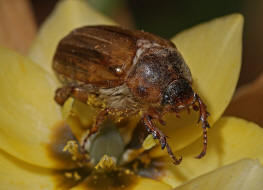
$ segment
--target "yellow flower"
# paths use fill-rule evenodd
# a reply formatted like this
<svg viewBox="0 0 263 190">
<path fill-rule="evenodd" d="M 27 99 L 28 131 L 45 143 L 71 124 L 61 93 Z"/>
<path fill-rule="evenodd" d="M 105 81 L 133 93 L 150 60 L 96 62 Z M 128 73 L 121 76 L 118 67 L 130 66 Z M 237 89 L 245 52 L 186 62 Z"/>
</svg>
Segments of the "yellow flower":
<svg viewBox="0 0 263 190">
<path fill-rule="evenodd" d="M 149 150 L 140 152 L 139 158 L 148 160 L 148 164 L 127 169 L 122 166 L 123 170 L 114 170 L 114 163 L 107 156 L 102 158 L 96 168 L 82 167 L 66 152 L 62 152 L 65 145 L 75 139 L 71 131 L 63 120 L 61 109 L 53 100 L 54 92 L 59 85 L 51 69 L 51 60 L 58 41 L 72 29 L 81 25 L 102 24 L 115 24 L 112 21 L 102 16 L 90 8 L 83 0 L 66 0 L 60 2 L 53 13 L 40 30 L 37 38 L 29 54 L 31 60 L 7 49 L 0 48 L 0 149 L 0 189 L 10 190 L 23 189 L 84 189 L 170 189 L 174 188 L 181 189 L 263 189 L 263 169 L 261 165 L 263 158 L 263 131 L 255 124 L 234 117 L 221 117 L 233 94 L 238 78 L 241 62 L 243 16 L 235 14 L 224 17 L 202 24 L 176 35 L 172 40 L 183 55 L 192 72 L 194 81 L 194 87 L 207 104 L 211 116 L 209 122 L 213 125 L 208 134 L 209 141 L 207 155 L 201 160 L 192 158 L 202 149 L 201 128 L 196 126 L 197 114 L 182 114 L 182 119 L 176 119 L 173 114 L 166 116 L 167 126 L 162 128 L 165 134 L 169 136 L 169 142 L 176 154 L 184 156 L 182 163 L 177 166 L 173 165 L 166 153 L 157 146 L 153 147 L 145 145 Z M 90 118 L 83 118 L 79 115 L 80 123 L 90 122 Z M 63 110 L 66 117 L 70 115 L 67 107 Z M 75 144 L 68 144 L 74 153 Z M 79 133 L 73 130 L 74 134 Z"/>
</svg>

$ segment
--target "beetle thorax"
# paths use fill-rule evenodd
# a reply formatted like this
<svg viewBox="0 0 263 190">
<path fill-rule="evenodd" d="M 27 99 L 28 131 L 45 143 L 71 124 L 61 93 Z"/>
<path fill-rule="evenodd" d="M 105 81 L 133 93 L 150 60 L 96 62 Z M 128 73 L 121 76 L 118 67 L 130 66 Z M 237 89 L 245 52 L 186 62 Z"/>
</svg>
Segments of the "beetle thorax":
<svg viewBox="0 0 263 190">
<path fill-rule="evenodd" d="M 126 82 L 131 91 L 135 97 L 145 102 L 152 103 L 160 103 L 164 91 L 171 81 L 176 80 L 184 74 L 181 70 L 182 61 L 180 54 L 178 54 L 175 48 L 169 48 L 154 44 L 143 43 L 142 43 L 141 48 L 139 48 L 134 59 L 133 67 L 131 69 L 127 78 Z"/>
</svg>

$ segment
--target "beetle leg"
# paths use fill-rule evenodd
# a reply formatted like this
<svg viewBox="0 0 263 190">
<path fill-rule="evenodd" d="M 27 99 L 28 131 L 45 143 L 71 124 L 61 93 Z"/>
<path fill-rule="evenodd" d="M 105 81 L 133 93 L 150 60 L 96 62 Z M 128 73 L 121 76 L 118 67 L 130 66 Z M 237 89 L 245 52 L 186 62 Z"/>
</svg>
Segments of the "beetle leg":
<svg viewBox="0 0 263 190">
<path fill-rule="evenodd" d="M 58 104 L 62 106 L 69 97 L 71 96 L 85 103 L 86 103 L 88 99 L 88 95 L 89 95 L 85 89 L 81 86 L 77 86 L 70 85 L 59 88 L 58 88 L 55 93 L 55 100 Z"/>
<path fill-rule="evenodd" d="M 98 131 L 99 127 L 104 121 L 106 117 L 108 114 L 108 110 L 107 108 L 105 109 L 98 113 L 98 114 L 96 118 L 96 120 L 92 128 L 90 129 L 88 137 L 89 137 Z"/>
<path fill-rule="evenodd" d="M 71 86 L 65 86 L 61 88 L 58 88 L 55 93 L 55 98 L 54 98 L 57 103 L 62 106 L 69 97 L 71 96 L 72 90 L 73 87 Z"/>
<path fill-rule="evenodd" d="M 82 150 L 84 150 L 86 142 L 87 142 L 90 136 L 94 134 L 99 130 L 99 126 L 104 122 L 105 118 L 108 114 L 108 110 L 109 111 L 107 108 L 105 109 L 100 112 L 99 113 L 96 118 L 96 120 L 92 127 L 91 128 L 88 135 L 83 139 L 82 146 L 81 145 Z"/>
<path fill-rule="evenodd" d="M 176 158 L 171 149 L 169 145 L 166 141 L 166 136 L 156 127 L 152 121 L 152 117 L 150 115 L 146 115 L 143 117 L 144 125 L 145 125 L 147 130 L 153 135 L 153 137 L 158 139 L 160 143 L 162 149 L 164 149 L 166 146 L 167 151 L 170 156 L 174 161 L 174 164 L 178 165 L 178 163 L 179 165 L 183 157 L 181 157 L 178 159 Z"/>
<path fill-rule="evenodd" d="M 198 101 L 199 107 L 199 112 L 200 114 L 198 123 L 199 122 L 201 121 L 202 125 L 203 133 L 203 149 L 202 151 L 196 158 L 200 159 L 201 158 L 204 156 L 205 156 L 207 148 L 207 128 L 209 128 L 210 127 L 208 121 L 207 122 L 208 113 L 206 107 L 206 106 L 201 99 L 196 93 L 195 95 L 197 103 Z"/>
<path fill-rule="evenodd" d="M 89 94 L 86 89 L 82 86 L 76 86 L 74 87 L 73 87 L 71 96 L 80 101 L 84 103 L 87 103 Z"/>
<path fill-rule="evenodd" d="M 155 109 L 154 108 L 150 108 L 149 110 L 148 108 L 147 114 L 151 116 L 152 119 L 154 119 L 158 120 L 160 124 L 165 125 L 167 124 L 165 122 L 162 118 L 162 114 Z"/>
</svg>

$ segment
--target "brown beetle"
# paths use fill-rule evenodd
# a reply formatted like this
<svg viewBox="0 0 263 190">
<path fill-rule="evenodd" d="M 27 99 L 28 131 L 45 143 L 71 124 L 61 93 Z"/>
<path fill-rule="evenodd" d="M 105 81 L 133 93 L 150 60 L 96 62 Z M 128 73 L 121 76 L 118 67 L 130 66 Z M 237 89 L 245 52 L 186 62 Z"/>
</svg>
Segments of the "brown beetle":
<svg viewBox="0 0 263 190">
<path fill-rule="evenodd" d="M 196 158 L 200 158 L 205 155 L 207 146 L 207 129 L 209 125 L 207 121 L 208 112 L 204 103 L 191 87 L 192 81 L 191 73 L 183 58 L 172 42 L 152 34 L 141 31 L 124 29 L 120 27 L 99 25 L 100 26 L 88 26 L 76 29 L 60 41 L 55 54 L 53 62 L 53 68 L 59 79 L 64 84 L 62 88 L 57 89 L 55 99 L 58 104 L 63 105 L 67 98 L 71 96 L 81 101 L 86 103 L 91 95 L 95 97 L 106 105 L 98 115 L 96 121 L 90 131 L 89 135 L 83 143 L 84 144 L 88 137 L 97 132 L 99 126 L 108 114 L 117 113 L 122 113 L 123 116 L 129 116 L 141 112 L 143 115 L 143 121 L 146 128 L 153 136 L 159 140 L 162 150 L 166 147 L 175 164 L 179 164 L 182 158 L 177 159 L 166 141 L 166 137 L 155 125 L 153 120 L 157 120 L 164 125 L 162 117 L 166 112 L 173 112 L 177 114 L 182 110 L 192 108 L 200 113 L 199 119 L 202 123 L 204 142 L 203 150 Z"/>
</svg>

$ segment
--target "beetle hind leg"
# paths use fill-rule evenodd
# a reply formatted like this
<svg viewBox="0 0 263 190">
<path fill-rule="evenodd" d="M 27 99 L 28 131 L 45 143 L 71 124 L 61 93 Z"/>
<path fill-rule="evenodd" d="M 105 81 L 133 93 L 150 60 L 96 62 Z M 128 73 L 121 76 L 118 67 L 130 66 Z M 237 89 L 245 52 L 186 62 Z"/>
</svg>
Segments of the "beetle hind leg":
<svg viewBox="0 0 263 190">
<path fill-rule="evenodd" d="M 100 112 L 99 113 L 96 118 L 96 120 L 92 127 L 91 128 L 87 136 L 83 139 L 81 147 L 82 151 L 85 152 L 85 145 L 90 137 L 94 134 L 98 132 L 99 128 L 99 127 L 105 120 L 105 118 L 108 114 L 108 110 L 107 108 L 105 109 Z"/>
<path fill-rule="evenodd" d="M 166 135 L 165 135 L 156 127 L 152 121 L 152 117 L 149 115 L 145 115 L 143 118 L 144 125 L 145 125 L 148 132 L 152 134 L 154 138 L 159 140 L 162 149 L 164 149 L 166 147 L 168 153 L 173 160 L 176 165 L 180 164 L 181 160 L 182 162 L 182 158 L 181 156 L 178 160 L 176 157 L 173 153 L 169 145 L 166 140 Z"/>
</svg>

